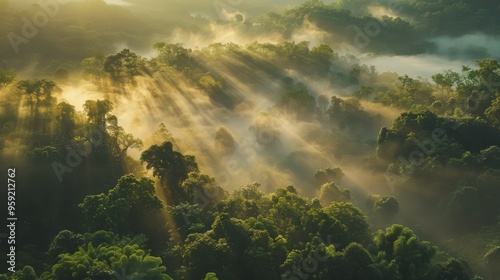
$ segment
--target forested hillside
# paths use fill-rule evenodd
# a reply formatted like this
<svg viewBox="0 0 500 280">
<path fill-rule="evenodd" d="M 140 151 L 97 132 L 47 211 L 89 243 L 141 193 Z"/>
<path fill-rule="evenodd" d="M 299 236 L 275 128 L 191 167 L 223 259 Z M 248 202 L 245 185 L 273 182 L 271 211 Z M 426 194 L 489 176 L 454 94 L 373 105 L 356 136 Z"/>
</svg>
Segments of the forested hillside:
<svg viewBox="0 0 500 280">
<path fill-rule="evenodd" d="M 0 237 L 2 248 L 0 279 L 79 279 L 83 280 L 162 279 L 300 279 L 461 280 L 498 279 L 500 263 L 500 79 L 498 3 L 491 1 L 340 1 L 329 3 L 311 0 L 295 6 L 282 4 L 214 3 L 215 9 L 202 13 L 205 4 L 171 2 L 172 9 L 154 1 L 91 1 L 43 1 L 33 5 L 0 0 L 0 11 L 7 40 L 0 47 L 0 167 L 4 175 L 3 220 L 10 226 Z M 429 59 L 450 61 L 429 77 L 380 70 L 365 60 L 387 57 L 416 59 L 415 68 Z M 36 12 L 46 11 L 48 21 L 27 41 L 11 41 L 25 33 L 26 18 L 36 24 Z M 445 42 L 469 40 L 467 36 L 482 36 L 492 43 L 483 48 L 473 43 L 447 48 Z M 447 67 L 455 62 L 463 63 L 462 68 Z"/>
</svg>

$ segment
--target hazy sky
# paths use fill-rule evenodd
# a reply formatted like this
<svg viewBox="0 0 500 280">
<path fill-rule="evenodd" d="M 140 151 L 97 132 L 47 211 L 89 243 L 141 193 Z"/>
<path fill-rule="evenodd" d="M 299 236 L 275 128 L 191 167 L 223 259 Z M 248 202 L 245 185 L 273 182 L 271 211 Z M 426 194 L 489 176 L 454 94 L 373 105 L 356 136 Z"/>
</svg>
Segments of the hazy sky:
<svg viewBox="0 0 500 280">
<path fill-rule="evenodd" d="M 257 0 L 174 0 L 106 0 L 110 2 L 119 2 L 123 4 L 131 4 L 138 8 L 157 13 L 169 13 L 169 11 L 184 11 L 192 13 L 198 13 L 205 16 L 218 16 L 222 9 L 229 11 L 237 11 L 249 16 L 257 16 L 270 10 L 276 10 L 289 7 L 292 7 L 305 1 L 302 0 L 277 0 L 273 1 Z"/>
<path fill-rule="evenodd" d="M 113 4 L 118 5 L 132 7 L 138 10 L 153 12 L 159 15 L 164 14 L 168 15 L 174 12 L 182 11 L 199 13 L 204 15 L 211 16 L 218 15 L 218 10 L 222 8 L 229 10 L 236 10 L 248 16 L 256 16 L 271 10 L 277 10 L 292 7 L 304 2 L 304 0 L 275 0 L 271 1 L 263 0 L 179 0 L 56 0 L 60 3 L 83 1 L 89 1 L 93 2 L 104 1 L 109 4 Z M 8 0 L 11 6 L 20 7 L 26 7 L 39 1 L 37 0 L 21 0 L 23 1 Z M 326 0 L 325 3 L 329 3 L 334 2 Z"/>
</svg>

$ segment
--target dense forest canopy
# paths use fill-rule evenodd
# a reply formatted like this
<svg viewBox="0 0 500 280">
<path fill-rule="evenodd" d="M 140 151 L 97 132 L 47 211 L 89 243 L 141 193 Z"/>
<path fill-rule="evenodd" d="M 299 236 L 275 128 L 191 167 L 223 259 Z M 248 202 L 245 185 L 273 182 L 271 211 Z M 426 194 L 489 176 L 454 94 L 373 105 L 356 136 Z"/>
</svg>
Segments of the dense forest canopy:
<svg viewBox="0 0 500 280">
<path fill-rule="evenodd" d="M 1 35 L 0 52 L 0 166 L 6 183 L 3 214 L 10 233 L 0 233 L 2 269 L 0 279 L 101 279 L 105 280 L 138 279 L 292 279 L 497 280 L 500 266 L 500 45 L 499 3 L 491 0 L 432 1 L 428 0 L 251 1 L 69 0 L 14 1 L 0 0 Z M 404 72 L 392 69 L 394 60 Z"/>
</svg>

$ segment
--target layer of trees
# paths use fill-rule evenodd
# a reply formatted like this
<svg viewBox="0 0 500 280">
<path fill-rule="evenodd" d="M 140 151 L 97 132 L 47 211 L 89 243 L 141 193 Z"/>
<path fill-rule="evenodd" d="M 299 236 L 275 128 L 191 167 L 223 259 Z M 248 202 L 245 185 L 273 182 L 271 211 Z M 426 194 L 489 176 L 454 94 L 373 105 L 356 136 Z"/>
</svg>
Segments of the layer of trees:
<svg viewBox="0 0 500 280">
<path fill-rule="evenodd" d="M 0 71 L 2 101 L 0 110 L 1 162 L 16 165 L 21 171 L 19 196 L 24 197 L 18 213 L 27 219 L 17 230 L 19 239 L 25 241 L 19 250 L 18 271 L 10 279 L 115 279 L 117 274 L 144 279 L 251 279 L 302 278 L 308 275 L 317 279 L 477 279 L 464 260 L 446 253 L 421 240 L 406 226 L 392 224 L 401 212 L 410 209 L 429 217 L 423 227 L 434 228 L 454 237 L 485 229 L 495 229 L 500 214 L 498 185 L 500 168 L 499 63 L 494 59 L 478 61 L 476 68 L 464 68 L 461 73 L 447 71 L 433 76 L 433 82 L 385 73 L 381 74 L 349 57 L 339 57 L 327 44 L 311 48 L 307 42 L 255 43 L 247 45 L 215 44 L 194 52 L 177 44 L 161 43 L 155 45 L 158 55 L 148 60 L 127 49 L 108 55 L 98 54 L 83 61 L 82 66 L 95 85 L 114 94 L 124 94 L 139 81 L 159 85 L 165 79 L 177 79 L 207 95 L 215 104 L 231 111 L 243 102 L 243 97 L 233 95 L 232 78 L 258 81 L 261 74 L 270 74 L 278 86 L 264 94 L 274 101 L 268 112 L 262 113 L 249 125 L 249 131 L 257 135 L 263 130 L 279 137 L 278 118 L 285 117 L 294 122 L 312 124 L 318 128 L 305 137 L 311 145 L 319 145 L 327 157 L 377 154 L 364 161 L 369 171 L 387 174 L 395 191 L 391 196 L 368 196 L 364 205 L 356 205 L 355 196 L 344 184 L 345 173 L 339 168 L 324 168 L 310 174 L 311 192 L 303 186 L 279 188 L 270 193 L 260 192 L 258 184 L 249 184 L 229 193 L 219 186 L 215 179 L 201 172 L 195 157 L 181 152 L 164 124 L 154 136 L 163 140 L 144 147 L 143 141 L 126 132 L 113 112 L 114 104 L 109 99 L 87 100 L 80 109 L 57 99 L 58 84 L 48 79 L 19 80 L 14 72 Z M 409 111 L 400 115 L 390 128 L 381 128 L 377 141 L 365 140 L 360 136 L 367 127 L 378 127 L 379 116 L 365 110 L 361 102 L 372 102 Z M 284 69 L 292 69 L 310 79 L 322 79 L 334 82 L 341 90 L 351 86 L 352 96 L 335 95 L 311 89 L 298 78 L 289 78 Z M 215 139 L 224 153 L 231 154 L 238 144 L 227 128 L 218 128 Z M 493 239 L 482 263 L 485 273 L 493 276 L 498 263 L 498 250 Z M 213 65 L 230 68 L 239 65 L 242 73 L 216 72 Z M 129 157 L 129 149 L 143 150 L 138 161 Z M 409 220 L 411 228 L 422 223 Z M 281 141 L 273 141 L 274 149 Z M 144 177 L 149 169 L 151 178 Z"/>
<path fill-rule="evenodd" d="M 154 193 L 153 182 L 145 178 L 140 179 L 125 174 L 107 194 L 91 195 L 86 197 L 80 207 L 87 221 L 86 232 L 60 231 L 51 241 L 47 251 L 32 255 L 25 266 L 22 259 L 19 265 L 24 267 L 12 275 L 10 279 L 115 279 L 119 277 L 133 277 L 139 279 L 233 279 L 274 279 L 279 278 L 294 279 L 304 274 L 319 279 L 339 278 L 344 279 L 357 279 L 361 277 L 371 279 L 448 279 L 443 277 L 459 277 L 456 279 L 475 279 L 464 261 L 450 257 L 428 242 L 422 241 L 408 228 L 401 225 L 393 225 L 385 230 L 371 233 L 366 218 L 358 208 L 350 203 L 338 202 L 323 205 L 314 200 L 303 197 L 291 186 L 269 194 L 260 193 L 258 185 L 243 186 L 226 197 L 210 197 L 212 203 L 203 206 L 184 202 L 163 207 L 161 201 Z M 189 192 L 191 185 L 204 185 L 206 180 L 201 173 L 183 181 L 183 190 Z M 155 230 L 162 229 L 160 233 L 168 238 L 167 242 L 150 245 Z M 148 226 L 144 223 L 154 223 L 154 227 Z M 0 279 L 9 279 L 4 274 Z M 492 251 L 490 259 L 494 259 Z"/>
</svg>

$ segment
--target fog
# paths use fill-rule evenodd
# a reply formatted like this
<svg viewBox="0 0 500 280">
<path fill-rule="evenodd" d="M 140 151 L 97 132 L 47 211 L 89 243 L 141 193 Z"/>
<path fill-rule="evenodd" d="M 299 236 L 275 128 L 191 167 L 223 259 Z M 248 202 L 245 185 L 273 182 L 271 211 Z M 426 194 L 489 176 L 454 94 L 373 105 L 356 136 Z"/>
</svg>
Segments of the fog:
<svg viewBox="0 0 500 280">
<path fill-rule="evenodd" d="M 174 85 L 171 80 L 161 78 L 163 85 L 159 87 L 146 80 L 141 81 L 138 87 L 126 89 L 127 95 L 117 96 L 109 92 L 100 92 L 90 83 L 77 80 L 61 85 L 62 91 L 61 100 L 67 100 L 79 110 L 87 99 L 109 98 L 115 105 L 114 113 L 127 131 L 133 131 L 134 136 L 145 139 L 162 123 L 178 138 L 194 132 L 198 139 L 213 139 L 218 128 L 226 126 L 239 144 L 236 154 L 222 158 L 216 156 L 211 141 L 191 139 L 192 143 L 183 143 L 184 151 L 197 155 L 203 170 L 215 176 L 221 166 L 240 161 L 247 156 L 238 154 L 238 149 L 257 149 L 252 152 L 256 162 L 246 163 L 251 167 L 245 175 L 231 176 L 238 179 L 232 182 L 233 186 L 260 179 L 259 170 L 278 170 L 284 167 L 291 170 L 273 172 L 280 181 L 280 185 L 291 184 L 307 185 L 315 169 L 332 165 L 340 159 L 317 156 L 326 152 L 321 146 L 308 144 L 308 136 L 314 138 L 323 128 L 318 123 L 308 124 L 296 123 L 287 116 L 276 116 L 283 129 L 277 149 L 271 153 L 255 148 L 249 127 L 255 116 L 262 112 L 276 114 L 273 108 L 282 90 L 272 77 L 262 79 L 266 73 L 261 73 L 251 79 L 263 85 L 258 87 L 240 82 L 240 76 L 233 74 L 234 69 L 255 71 L 236 61 L 221 61 L 215 63 L 206 61 L 207 69 L 224 77 L 231 89 L 230 93 L 241 101 L 234 110 L 222 108 L 188 84 Z M 281 33 L 252 33 L 238 24 L 232 24 L 235 15 L 240 13 L 247 17 L 256 17 L 268 11 L 281 11 L 301 3 L 303 1 L 235 1 L 228 3 L 217 1 L 162 1 L 158 0 L 136 1 L 132 0 L 76 1 L 61 1 L 61 11 L 39 36 L 35 37 L 17 57 L 4 56 L 4 63 L 10 68 L 17 69 L 22 77 L 39 76 L 40 70 L 53 54 L 54 59 L 61 59 L 61 53 L 52 53 L 46 49 L 50 41 L 47 33 L 59 31 L 55 23 L 93 20 L 93 15 L 79 13 L 78 9 L 85 8 L 101 16 L 111 12 L 115 21 L 124 22 L 126 26 L 106 23 L 103 30 L 86 23 L 80 26 L 69 26 L 64 30 L 69 39 L 84 34 L 82 44 L 89 44 L 98 38 L 103 38 L 101 45 L 85 50 L 83 57 L 92 55 L 97 51 L 112 53 L 128 47 L 145 58 L 152 58 L 156 53 L 151 47 L 153 43 L 161 41 L 178 43 L 193 50 L 199 50 L 213 43 L 236 43 L 243 46 L 256 41 L 263 43 L 277 43 L 284 39 Z M 360 63 L 375 66 L 378 73 L 391 72 L 430 80 L 431 76 L 444 70 L 460 71 L 463 65 L 472 66 L 476 59 L 497 55 L 500 47 L 499 38 L 480 34 L 474 34 L 456 38 L 444 37 L 429 39 L 436 46 L 429 53 L 409 56 L 380 55 L 362 52 L 357 48 L 350 51 L 360 58 Z M 303 78 L 300 73 L 286 70 L 287 75 L 305 84 L 315 98 L 319 96 L 350 96 L 352 89 L 340 90 L 339 86 L 329 80 Z M 290 35 L 293 41 L 309 41 L 311 47 L 333 41 L 336 35 L 319 28 L 307 20 Z M 390 126 L 391 122 L 401 111 L 367 102 L 361 103 L 371 115 L 381 115 L 381 122 L 361 134 L 365 141 L 375 141 L 380 125 Z M 35 1 L 8 1 L 12 8 L 20 10 L 27 9 L 23 13 L 30 16 Z M 395 13 L 391 9 L 371 6 L 366 11 L 378 16 L 382 13 Z M 28 50 L 34 47 L 41 42 L 43 55 L 34 58 Z M 299 166 L 294 163 L 287 163 L 288 159 L 297 156 L 305 162 Z M 346 8 L 357 3 L 352 1 L 344 4 Z M 18 59 L 25 60 L 29 64 L 18 64 Z M 144 29 L 136 29 L 141 24 L 145 25 Z M 115 33 L 123 28 L 123 34 Z M 78 67 L 76 62 L 69 68 Z M 199 23 L 197 28 L 190 23 Z M 47 59 L 39 63 L 38 58 Z M 153 105 L 149 100 L 157 100 Z M 75 54 L 69 50 L 68 55 Z M 164 100 L 158 99 L 159 94 Z"/>
<path fill-rule="evenodd" d="M 477 33 L 456 37 L 439 37 L 428 40 L 434 44 L 434 48 L 427 54 L 408 56 L 383 56 L 368 54 L 361 58 L 362 62 L 369 65 L 373 65 L 381 72 L 385 71 L 396 72 L 400 74 L 405 74 L 416 77 L 418 76 L 430 80 L 431 76 L 444 70 L 452 70 L 459 73 L 464 65 L 471 67 L 475 65 L 476 60 L 488 58 L 494 58 L 498 59 L 500 56 L 500 37 Z"/>
<path fill-rule="evenodd" d="M 450 69 L 456 72 L 460 72 L 463 66 L 472 66 L 475 64 L 475 60 L 465 59 L 458 59 L 452 60 L 444 56 L 425 54 L 426 55 L 406 56 L 384 56 L 368 55 L 362 58 L 361 59 L 362 63 L 375 66 L 379 72 L 395 72 L 402 75 L 407 74 L 408 76 L 415 77 L 419 76 L 426 79 L 431 80 L 432 75 Z"/>
<path fill-rule="evenodd" d="M 123 3 L 132 4 L 136 10 L 137 9 L 150 13 L 156 16 L 170 15 L 179 12 L 189 14 L 197 14 L 214 18 L 225 19 L 223 15 L 223 11 L 230 12 L 239 12 L 247 16 L 255 17 L 269 11 L 293 7 L 303 2 L 299 0 L 285 1 L 287 0 L 267 1 L 260 0 L 254 1 L 248 1 L 242 0 L 230 1 L 216 0 L 212 1 L 192 0 L 185 1 L 181 0 L 123 0 L 118 3 Z M 107 1 L 112 3 L 117 1 Z"/>
<path fill-rule="evenodd" d="M 438 55 L 453 60 L 459 61 L 463 60 L 467 61 L 488 58 L 494 58 L 498 59 L 500 56 L 500 36 L 494 36 L 478 33 L 474 34 L 470 34 L 458 37 L 440 37 L 429 40 L 436 45 L 436 49 L 432 52 Z"/>
<path fill-rule="evenodd" d="M 297 122 L 292 117 L 278 114 L 273 108 L 277 99 L 273 97 L 283 89 L 271 79 L 261 79 L 257 85 L 242 84 L 235 75 L 221 65 L 213 65 L 213 70 L 217 69 L 218 73 L 224 76 L 235 94 L 243 98 L 239 106 L 233 111 L 212 102 L 206 95 L 179 80 L 175 82 L 165 77 L 156 77 L 161 80 L 158 84 L 148 79 L 142 79 L 137 86 L 125 89 L 126 94 L 117 94 L 97 90 L 95 86 L 87 82 L 71 83 L 62 86 L 60 101 L 66 101 L 81 109 L 85 101 L 106 98 L 112 101 L 115 108 L 112 113 L 118 117 L 119 123 L 125 130 L 142 139 L 148 139 L 162 122 L 177 140 L 181 152 L 195 155 L 202 171 L 214 177 L 226 188 L 230 189 L 255 181 L 261 183 L 264 190 L 271 191 L 279 186 L 294 185 L 304 189 L 304 193 L 311 194 L 312 176 L 315 170 L 335 165 L 335 160 L 329 159 L 324 154 L 324 147 L 311 143 L 310 139 L 316 137 L 323 129 L 320 124 Z M 234 137 L 236 145 L 235 150 L 228 154 L 221 153 L 216 147 L 215 133 L 221 127 L 225 127 Z M 265 111 L 273 120 L 273 125 L 256 135 L 250 131 L 250 126 L 256 122 Z M 270 121 L 267 117 L 261 121 L 264 126 L 271 125 Z M 140 154 L 136 151 L 131 151 L 131 155 L 138 160 Z M 377 134 L 372 134 L 370 138 L 375 139 Z"/>
</svg>

